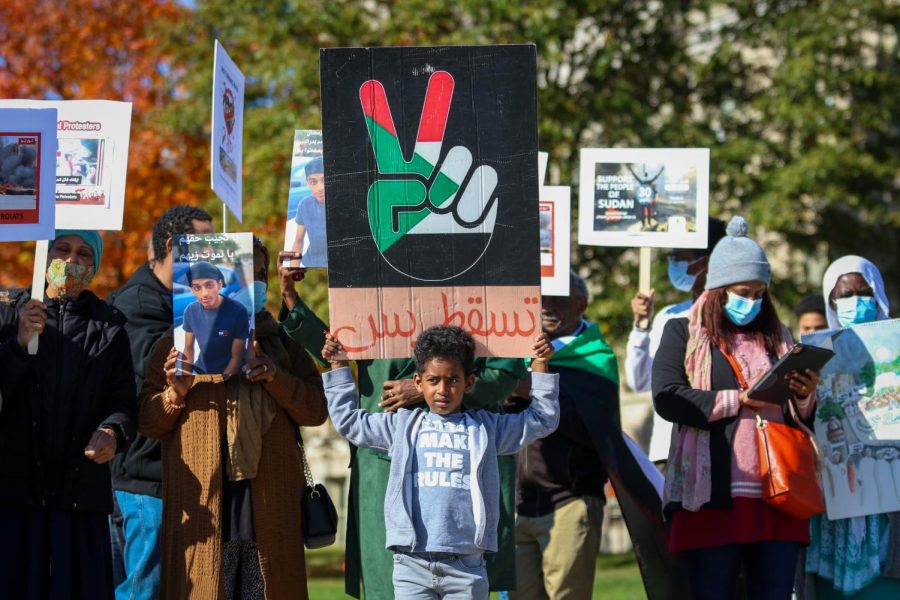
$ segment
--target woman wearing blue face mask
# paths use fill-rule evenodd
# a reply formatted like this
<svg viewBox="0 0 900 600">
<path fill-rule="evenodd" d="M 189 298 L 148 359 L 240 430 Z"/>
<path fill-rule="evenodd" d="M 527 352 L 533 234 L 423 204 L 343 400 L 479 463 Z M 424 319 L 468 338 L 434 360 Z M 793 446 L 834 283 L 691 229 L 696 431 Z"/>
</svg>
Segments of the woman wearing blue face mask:
<svg viewBox="0 0 900 600">
<path fill-rule="evenodd" d="M 705 290 L 693 304 L 688 317 L 668 321 L 654 363 L 652 381 L 654 405 L 658 415 L 676 425 L 668 460 L 664 499 L 665 511 L 671 515 L 670 548 L 685 555 L 692 599 L 734 598 L 740 571 L 745 572 L 747 598 L 790 599 L 794 573 L 801 546 L 809 542 L 808 520 L 796 519 L 763 501 L 755 417 L 796 427 L 813 416 L 817 373 L 793 374 L 789 385 L 793 395 L 782 406 L 749 399 L 745 391 L 764 375 L 791 344 L 790 334 L 780 321 L 768 292 L 772 269 L 762 248 L 747 236 L 748 226 L 742 217 L 734 217 L 727 229 L 727 236 L 716 245 L 709 259 Z"/>
<path fill-rule="evenodd" d="M 869 600 L 867 599 L 900 598 L 900 512 L 828 521 L 823 514 L 811 520 L 811 543 L 806 555 L 806 585 L 800 598 Z M 877 267 L 865 258 L 849 255 L 836 260 L 827 269 L 823 279 L 823 295 L 826 299 L 826 317 L 829 327 L 834 329 L 881 320 L 889 319 L 889 305 L 882 276 Z"/>
<path fill-rule="evenodd" d="M 201 598 L 226 596 L 247 600 L 307 598 L 303 535 L 299 511 L 305 480 L 298 447 L 299 426 L 319 426 L 328 418 L 321 377 L 303 346 L 288 337 L 265 307 L 269 259 L 268 251 L 258 238 L 254 238 L 254 293 L 256 312 L 253 352 L 242 372 L 225 380 L 215 375 L 175 376 L 176 355 L 170 333 L 154 345 L 140 397 L 139 430 L 144 436 L 161 439 L 164 488 L 162 530 L 160 598 Z"/>
</svg>

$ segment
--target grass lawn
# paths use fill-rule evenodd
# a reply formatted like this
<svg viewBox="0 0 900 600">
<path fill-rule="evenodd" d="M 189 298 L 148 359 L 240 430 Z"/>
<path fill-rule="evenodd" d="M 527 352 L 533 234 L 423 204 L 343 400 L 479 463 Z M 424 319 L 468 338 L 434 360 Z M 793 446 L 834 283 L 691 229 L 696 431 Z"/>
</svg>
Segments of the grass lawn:
<svg viewBox="0 0 900 600">
<path fill-rule="evenodd" d="M 632 553 L 617 555 L 602 555 L 598 557 L 593 597 L 611 600 L 642 600 L 646 598 L 638 569 Z M 310 577 L 308 586 L 310 598 L 314 600 L 327 600 L 348 598 L 343 591 L 343 578 L 341 574 L 342 548 L 332 548 L 306 552 L 307 568 Z M 497 594 L 492 594 L 490 598 L 495 599 Z"/>
</svg>

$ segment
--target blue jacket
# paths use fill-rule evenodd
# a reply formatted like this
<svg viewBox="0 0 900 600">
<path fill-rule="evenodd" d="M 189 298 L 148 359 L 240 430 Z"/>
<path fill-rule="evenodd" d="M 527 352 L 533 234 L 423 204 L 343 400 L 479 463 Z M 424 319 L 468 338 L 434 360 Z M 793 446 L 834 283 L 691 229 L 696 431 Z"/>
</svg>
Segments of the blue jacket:
<svg viewBox="0 0 900 600">
<path fill-rule="evenodd" d="M 386 548 L 417 551 L 417 540 L 412 518 L 412 468 L 413 448 L 425 411 L 402 409 L 393 413 L 373 413 L 358 408 L 358 393 L 349 369 L 344 368 L 325 373 L 323 377 L 330 416 L 337 431 L 356 446 L 375 449 L 389 454 L 391 458 L 390 474 L 384 502 L 385 510 Z M 499 518 L 499 477 L 496 456 L 515 453 L 524 446 L 553 432 L 558 424 L 558 375 L 532 373 L 532 402 L 526 410 L 517 414 L 499 414 L 481 410 L 465 412 L 472 469 L 471 495 L 476 533 L 474 544 L 485 552 L 495 552 L 497 548 L 497 529 Z"/>
</svg>

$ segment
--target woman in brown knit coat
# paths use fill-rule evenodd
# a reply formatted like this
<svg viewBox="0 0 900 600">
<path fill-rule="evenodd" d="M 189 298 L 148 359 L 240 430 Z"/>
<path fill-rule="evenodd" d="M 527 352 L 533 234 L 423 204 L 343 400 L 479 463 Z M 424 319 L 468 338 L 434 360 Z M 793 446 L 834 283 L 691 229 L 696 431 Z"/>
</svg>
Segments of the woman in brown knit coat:
<svg viewBox="0 0 900 600">
<path fill-rule="evenodd" d="M 271 600 L 308 598 L 300 514 L 301 497 L 305 484 L 298 443 L 298 425 L 315 426 L 325 423 L 327 412 L 321 377 L 303 347 L 280 333 L 277 322 L 265 309 L 256 314 L 255 358 L 248 360 L 246 371 L 225 381 L 219 376 L 176 377 L 173 338 L 165 335 L 154 347 L 141 395 L 139 429 L 143 435 L 162 440 L 163 488 L 163 513 L 160 599 L 190 599 L 263 598 Z M 254 258 L 257 283 L 267 280 L 268 252 L 255 239 Z"/>
</svg>

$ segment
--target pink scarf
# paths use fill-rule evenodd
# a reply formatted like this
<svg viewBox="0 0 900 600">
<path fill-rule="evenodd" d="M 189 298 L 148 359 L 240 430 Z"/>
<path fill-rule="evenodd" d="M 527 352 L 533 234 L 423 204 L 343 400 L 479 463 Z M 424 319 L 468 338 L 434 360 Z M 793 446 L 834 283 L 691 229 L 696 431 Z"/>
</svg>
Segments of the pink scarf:
<svg viewBox="0 0 900 600">
<path fill-rule="evenodd" d="M 695 512 L 711 499 L 711 459 L 709 430 L 680 425 L 674 428 L 674 438 L 669 454 L 664 494 L 664 505 L 679 501 L 684 509 Z M 709 293 L 704 291 L 693 305 L 689 313 L 688 338 L 685 355 L 685 369 L 691 388 L 708 391 L 712 389 L 712 342 L 702 323 L 702 313 Z M 778 350 L 781 356 L 789 349 L 787 343 L 782 342 Z M 786 341 L 791 341 L 790 333 L 785 329 Z"/>
</svg>

